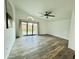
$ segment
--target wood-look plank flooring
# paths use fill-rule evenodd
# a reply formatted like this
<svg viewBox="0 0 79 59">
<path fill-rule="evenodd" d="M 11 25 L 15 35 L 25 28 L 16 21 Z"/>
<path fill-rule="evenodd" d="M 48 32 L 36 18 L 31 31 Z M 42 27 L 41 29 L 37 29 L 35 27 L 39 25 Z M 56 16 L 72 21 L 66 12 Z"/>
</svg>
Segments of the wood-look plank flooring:
<svg viewBox="0 0 79 59">
<path fill-rule="evenodd" d="M 43 35 L 45 36 L 40 36 L 34 35 L 36 36 L 26 36 L 16 39 L 16 40 L 12 49 L 8 58 L 9 59 L 60 59 L 60 56 L 63 55 L 64 51 L 65 52 L 67 48 L 68 43 L 67 45 L 68 41 L 64 39 L 63 39 L 53 36 Z"/>
<path fill-rule="evenodd" d="M 75 59 L 75 51 L 71 50 L 73 49 L 68 48 L 65 52 L 61 57 L 60 59 Z"/>
</svg>

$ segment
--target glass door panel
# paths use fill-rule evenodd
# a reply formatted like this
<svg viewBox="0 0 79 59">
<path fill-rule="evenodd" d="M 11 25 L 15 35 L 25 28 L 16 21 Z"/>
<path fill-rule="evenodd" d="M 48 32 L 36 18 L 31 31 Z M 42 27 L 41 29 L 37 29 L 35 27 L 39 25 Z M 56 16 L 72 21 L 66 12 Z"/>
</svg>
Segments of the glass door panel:
<svg viewBox="0 0 79 59">
<path fill-rule="evenodd" d="M 27 23 L 25 22 L 21 22 L 22 26 L 22 35 L 26 35 L 27 34 L 26 29 L 27 31 L 27 26 L 26 28 Z"/>
<path fill-rule="evenodd" d="M 34 23 L 33 26 L 33 34 L 38 34 L 38 28 L 37 23 Z"/>
<path fill-rule="evenodd" d="M 32 23 L 28 23 L 28 35 L 32 35 Z"/>
</svg>

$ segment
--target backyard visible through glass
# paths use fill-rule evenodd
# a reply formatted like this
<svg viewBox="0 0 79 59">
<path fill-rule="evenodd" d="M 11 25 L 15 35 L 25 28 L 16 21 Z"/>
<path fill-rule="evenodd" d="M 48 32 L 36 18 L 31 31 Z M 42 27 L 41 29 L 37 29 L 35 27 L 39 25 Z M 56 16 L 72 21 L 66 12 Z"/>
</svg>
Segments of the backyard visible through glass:
<svg viewBox="0 0 79 59">
<path fill-rule="evenodd" d="M 31 35 L 32 33 L 32 23 L 28 23 L 28 35 Z"/>
<path fill-rule="evenodd" d="M 22 35 L 26 35 L 28 33 L 26 32 L 27 26 L 26 28 L 27 23 L 25 22 L 20 23 L 22 24 Z"/>
</svg>

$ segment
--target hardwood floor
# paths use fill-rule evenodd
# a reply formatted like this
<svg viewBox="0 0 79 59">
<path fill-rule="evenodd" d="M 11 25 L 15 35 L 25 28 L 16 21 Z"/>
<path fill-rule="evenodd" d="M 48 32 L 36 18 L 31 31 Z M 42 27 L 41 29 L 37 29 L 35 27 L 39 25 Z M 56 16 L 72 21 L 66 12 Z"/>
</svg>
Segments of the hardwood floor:
<svg viewBox="0 0 79 59">
<path fill-rule="evenodd" d="M 36 36 L 26 36 L 16 39 L 16 40 L 12 49 L 8 58 L 9 59 L 60 59 L 61 57 L 65 52 L 67 50 L 68 40 L 67 40 L 53 36 L 43 35 L 44 36 L 40 36 L 34 35 Z"/>
<path fill-rule="evenodd" d="M 68 48 L 61 58 L 62 59 L 75 59 L 75 51 L 71 50 L 73 49 Z"/>
</svg>

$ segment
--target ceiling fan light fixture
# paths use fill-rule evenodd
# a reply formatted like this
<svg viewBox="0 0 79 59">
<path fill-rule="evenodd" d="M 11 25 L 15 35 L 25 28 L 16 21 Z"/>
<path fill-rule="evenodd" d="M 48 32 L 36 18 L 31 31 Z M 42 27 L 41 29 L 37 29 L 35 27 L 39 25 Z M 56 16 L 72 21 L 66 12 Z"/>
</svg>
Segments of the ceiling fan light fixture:
<svg viewBox="0 0 79 59">
<path fill-rule="evenodd" d="M 45 11 L 44 13 L 40 13 L 47 18 L 47 19 L 51 17 L 52 17 L 52 18 L 56 16 L 53 14 L 52 15 L 52 11 Z"/>
</svg>

